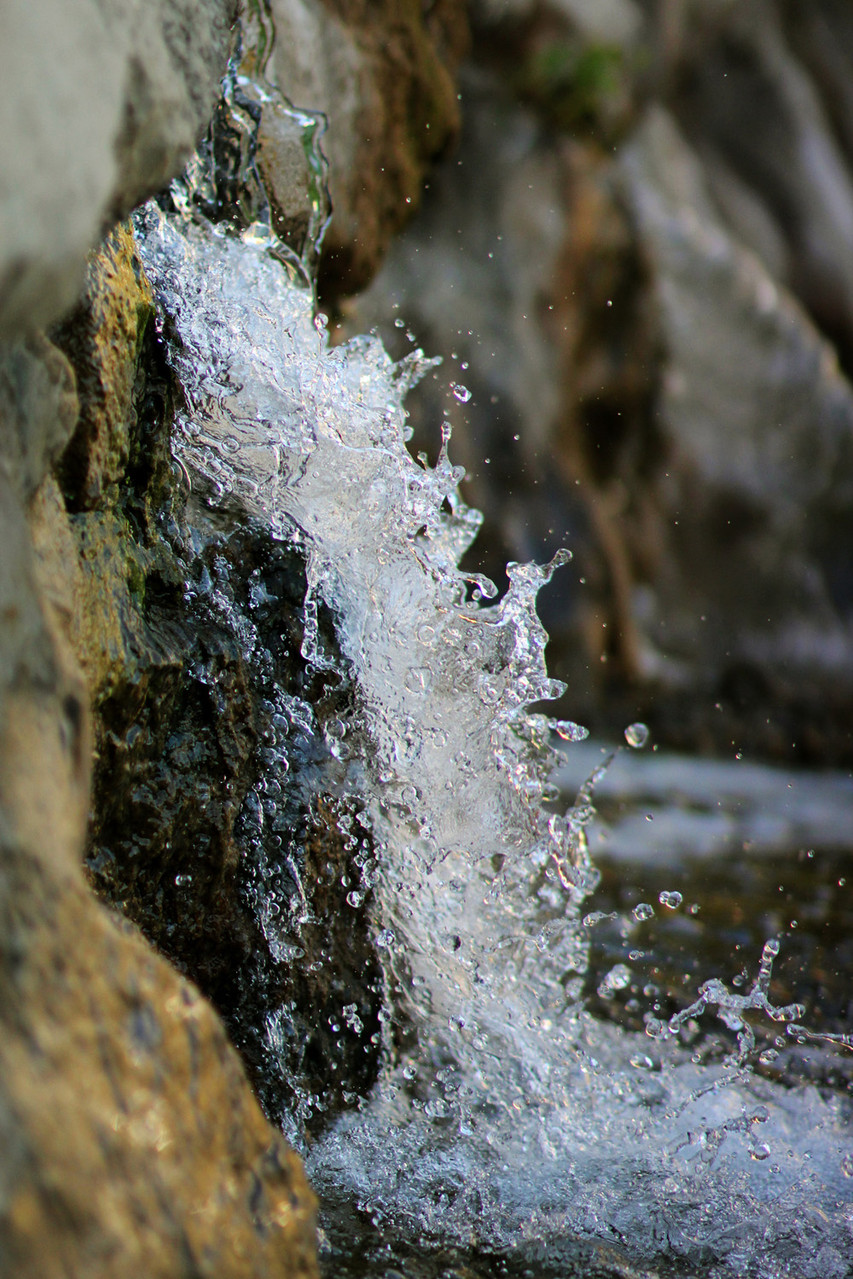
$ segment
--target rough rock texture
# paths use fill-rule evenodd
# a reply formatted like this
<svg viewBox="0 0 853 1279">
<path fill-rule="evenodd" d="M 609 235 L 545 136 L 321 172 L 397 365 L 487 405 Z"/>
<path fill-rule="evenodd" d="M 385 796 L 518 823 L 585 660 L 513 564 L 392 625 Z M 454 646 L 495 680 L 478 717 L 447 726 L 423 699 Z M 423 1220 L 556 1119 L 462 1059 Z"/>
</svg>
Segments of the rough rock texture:
<svg viewBox="0 0 853 1279">
<path fill-rule="evenodd" d="M 4 1155 L 0 1177 L 0 1269 L 8 1276 L 125 1275 L 134 1268 L 147 1275 L 314 1275 L 313 1202 L 298 1161 L 263 1117 L 213 1009 L 132 928 L 104 910 L 83 883 L 81 856 L 88 807 L 91 733 L 86 687 L 67 640 L 59 588 L 45 591 L 46 565 L 35 566 L 20 500 L 4 476 L 0 480 L 0 816 L 0 1118 Z M 39 492 L 33 518 L 50 499 Z"/>
<path fill-rule="evenodd" d="M 129 211 L 140 199 L 164 186 L 179 170 L 209 119 L 227 57 L 235 0 L 161 0 L 156 4 L 131 0 L 68 0 L 48 5 L 33 5 L 24 0 L 7 0 L 0 14 L 0 278 L 0 339 L 16 337 L 53 320 L 72 304 L 80 284 L 85 254 L 111 222 Z"/>
<path fill-rule="evenodd" d="M 68 306 L 84 273 L 86 250 L 109 218 L 173 176 L 209 113 L 227 47 L 231 6 L 211 3 L 153 6 L 80 2 L 46 12 L 11 3 L 2 14 L 3 116 L 0 146 L 0 332 L 27 334 L 0 346 L 0 910 L 0 1271 L 8 1276 L 230 1276 L 316 1276 L 315 1203 L 300 1162 L 260 1110 L 241 1061 L 212 1005 L 127 922 L 97 902 L 83 867 L 94 745 L 99 776 L 115 783 L 126 821 L 136 819 L 127 759 L 115 762 L 140 734 L 143 712 L 171 723 L 159 695 L 180 702 L 190 629 L 149 626 L 162 598 L 183 601 L 183 566 L 157 529 L 174 483 L 164 427 L 168 388 L 158 375 L 150 295 L 125 228 L 114 231 L 90 261 L 85 299 L 48 337 L 37 326 Z M 212 705 L 211 718 L 231 725 L 220 738 L 221 805 L 210 805 L 211 824 L 238 811 L 222 769 L 253 725 L 237 727 L 241 701 L 231 688 L 230 719 Z M 156 917 L 162 936 L 181 931 L 181 903 L 162 900 L 162 864 L 150 858 L 145 923 Z M 171 778 L 186 791 L 174 820 L 204 810 L 198 754 Z M 221 939 L 214 926 L 203 932 L 200 900 L 193 918 L 210 951 Z M 151 817 L 168 784 L 162 770 L 147 798 Z M 221 914 L 252 919 L 233 892 Z M 108 829 L 111 811 L 98 794 L 96 830 Z M 146 877 L 127 867 L 129 885 Z"/>
<path fill-rule="evenodd" d="M 698 47 L 685 46 L 673 106 L 685 132 L 702 157 L 713 194 L 739 237 L 766 259 L 780 281 L 799 295 L 825 333 L 838 344 L 847 368 L 853 368 L 853 150 L 848 114 L 850 77 L 853 70 L 853 20 L 848 6 L 824 0 L 806 7 L 760 0 L 747 6 L 734 6 L 725 23 L 717 23 Z"/>
<path fill-rule="evenodd" d="M 363 288 L 375 272 L 392 236 L 404 225 L 418 204 L 430 160 L 446 149 L 458 129 L 459 118 L 454 73 L 469 38 L 464 0 L 443 0 L 425 7 L 400 0 L 367 4 L 360 0 L 274 0 L 272 7 L 278 34 L 274 66 L 281 89 L 295 105 L 325 112 L 330 124 L 323 143 L 329 162 L 333 218 L 326 238 L 321 277 L 322 291 L 331 298 Z M 261 157 L 275 151 L 274 140 L 261 136 Z"/>
</svg>

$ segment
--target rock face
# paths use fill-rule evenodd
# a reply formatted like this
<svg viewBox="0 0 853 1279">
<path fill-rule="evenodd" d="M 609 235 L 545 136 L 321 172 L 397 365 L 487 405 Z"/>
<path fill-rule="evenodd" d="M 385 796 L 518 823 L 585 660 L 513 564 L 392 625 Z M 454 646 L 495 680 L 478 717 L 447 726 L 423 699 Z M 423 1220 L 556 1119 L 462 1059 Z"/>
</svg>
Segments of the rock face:
<svg viewBox="0 0 853 1279">
<path fill-rule="evenodd" d="M 209 1275 L 313 1274 L 313 1202 L 298 1161 L 264 1118 L 249 1089 L 240 1063 L 211 1007 L 134 930 L 99 906 L 83 882 L 81 857 L 88 806 L 91 732 L 87 689 L 68 640 L 67 600 L 50 572 L 50 555 L 66 572 L 73 562 L 72 534 L 57 532 L 65 516 L 49 479 L 30 504 L 37 542 L 44 540 L 49 551 L 34 558 L 19 496 L 4 477 L 0 514 L 4 551 L 0 573 L 0 845 L 3 867 L 0 901 L 0 982 L 2 1011 L 0 1113 L 4 1150 L 0 1203 L 0 1264 L 7 1275 L 126 1275 L 129 1265 L 153 1276 L 192 1272 Z M 56 536 L 43 539 L 46 513 L 53 508 Z"/>
<path fill-rule="evenodd" d="M 406 223 L 419 202 L 429 163 L 448 146 L 458 130 L 459 114 L 454 73 L 469 39 L 465 4 L 460 0 L 444 0 L 424 7 L 397 0 L 384 0 L 368 5 L 354 0 L 273 0 L 272 9 L 278 34 L 274 67 L 281 88 L 295 105 L 323 111 L 330 122 L 323 146 L 330 164 L 329 179 L 334 214 L 327 236 L 321 272 L 321 289 L 330 298 L 362 289 L 376 271 L 392 236 Z M 261 150 L 275 150 L 274 141 L 261 135 Z"/>
<path fill-rule="evenodd" d="M 84 257 L 110 223 L 127 213 L 139 200 L 163 187 L 180 169 L 210 117 L 228 51 L 230 27 L 236 12 L 235 0 L 165 0 L 156 4 L 114 0 L 75 0 L 45 6 L 10 0 L 0 16 L 0 298 L 0 338 L 13 337 L 56 319 L 72 303 L 81 282 Z"/>
<path fill-rule="evenodd" d="M 0 1126 L 4 1155 L 0 1172 L 0 1271 L 9 1276 L 209 1275 L 214 1276 L 316 1275 L 315 1202 L 298 1159 L 262 1111 L 213 1005 L 129 923 L 97 901 L 84 875 L 93 745 L 97 745 L 99 776 L 116 777 L 115 756 L 130 747 L 116 732 L 163 692 L 173 697 L 185 675 L 178 635 L 146 628 L 162 593 L 180 596 L 184 580 L 154 529 L 173 481 L 162 423 L 167 389 L 148 368 L 153 338 L 151 299 L 126 229 L 114 231 L 89 264 L 86 296 L 47 338 L 37 327 L 66 308 L 85 272 L 85 251 L 110 219 L 173 177 L 208 117 L 227 49 L 231 8 L 213 3 L 149 6 L 79 2 L 45 14 L 12 3 L 2 12 L 3 139 L 0 145 L 0 271 L 3 281 L 2 332 L 27 334 L 0 347 L 0 974 Z M 152 855 L 146 879 L 155 898 L 164 868 Z M 209 817 L 226 823 L 234 802 L 224 795 Z M 109 829 L 110 809 L 100 803 L 95 831 Z M 164 918 L 155 903 L 141 922 Z M 126 788 L 118 797 L 137 818 Z"/>
</svg>

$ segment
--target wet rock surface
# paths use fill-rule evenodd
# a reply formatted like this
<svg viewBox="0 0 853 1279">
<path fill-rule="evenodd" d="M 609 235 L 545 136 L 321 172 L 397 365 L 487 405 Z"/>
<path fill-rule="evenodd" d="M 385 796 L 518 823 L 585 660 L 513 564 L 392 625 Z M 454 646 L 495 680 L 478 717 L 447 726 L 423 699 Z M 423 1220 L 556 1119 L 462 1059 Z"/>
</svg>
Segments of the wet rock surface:
<svg viewBox="0 0 853 1279">
<path fill-rule="evenodd" d="M 3 1030 L 0 1114 L 5 1149 L 0 1197 L 0 1257 L 5 1275 L 121 1275 L 134 1265 L 148 1274 L 260 1275 L 280 1266 L 305 1277 L 314 1274 L 314 1201 L 295 1156 L 265 1120 L 249 1089 L 241 1064 L 212 1008 L 133 929 L 98 904 L 83 881 L 81 859 L 89 797 L 91 731 L 86 687 L 69 643 L 57 593 L 40 589 L 45 565 L 35 568 L 22 508 L 4 478 L 0 513 L 4 551 L 0 573 L 2 616 L 0 735 L 0 841 L 2 848 L 0 979 Z"/>
<path fill-rule="evenodd" d="M 152 838 L 143 818 L 181 819 L 204 810 L 200 760 L 169 758 L 168 735 L 147 734 L 146 713 L 166 723 L 186 677 L 184 645 L 202 645 L 189 623 L 171 623 L 162 600 L 183 600 L 184 566 L 159 529 L 173 483 L 164 421 L 170 390 L 157 365 L 151 301 L 127 228 L 116 230 L 89 262 L 85 294 L 76 311 L 47 337 L 35 327 L 66 305 L 85 267 L 83 253 L 104 219 L 172 176 L 206 119 L 225 53 L 229 13 L 211 5 L 137 15 L 115 13 L 97 34 L 78 13 L 62 13 L 95 60 L 111 36 L 123 47 L 134 33 L 147 48 L 128 95 L 118 165 L 94 180 L 85 165 L 99 163 L 100 127 L 109 130 L 110 72 L 98 87 L 104 114 L 82 160 L 85 207 L 73 205 L 59 181 L 52 190 L 67 217 L 66 238 L 54 244 L 45 205 L 29 229 L 38 240 L 39 279 L 17 243 L 16 289 L 6 291 L 4 322 L 34 331 L 0 352 L 0 534 L 0 1003 L 2 1007 L 0 1117 L 5 1152 L 0 1187 L 0 1270 L 10 1275 L 176 1275 L 316 1275 L 315 1200 L 297 1158 L 257 1104 L 241 1061 L 214 1006 L 128 922 L 96 900 L 83 874 L 93 749 L 96 753 L 95 832 L 108 830 L 120 857 L 126 848 L 109 823 L 118 811 L 144 822 L 123 870 L 101 878 L 101 895 L 137 914 L 155 942 L 182 933 L 180 905 L 163 899 L 163 865 L 152 846 L 145 872 L 132 860 Z M 228 793 L 250 753 L 238 690 L 226 715 L 213 767 L 227 771 L 208 814 L 228 839 L 239 800 Z M 240 908 L 209 891 L 221 914 L 204 929 L 205 953 L 222 943 Z M 233 639 L 210 657 L 240 690 L 242 674 Z M 144 770 L 130 747 L 139 734 L 161 753 L 159 778 Z M 97 109 L 81 99 L 56 128 L 50 144 L 73 151 L 61 131 Z M 202 954 L 183 967 L 218 994 Z M 20 209 L 4 189 L 3 213 L 20 226 Z M 211 44 L 194 47 L 186 29 L 199 23 Z M 4 28 L 25 22 L 14 6 L 3 17 Z M 131 890 L 138 879 L 148 885 L 144 908 Z M 41 103 L 46 128 L 55 106 L 49 92 Z M 163 806 L 180 785 L 188 804 Z M 212 870 L 220 890 L 234 865 Z M 102 802 L 105 773 L 118 807 Z M 32 185 L 16 194 L 35 198 Z"/>
<path fill-rule="evenodd" d="M 377 1060 L 378 971 L 366 936 L 369 895 L 358 910 L 345 901 L 362 876 L 338 828 L 332 763 L 322 726 L 346 705 L 349 691 L 308 675 L 301 653 L 305 572 L 299 554 L 238 513 L 216 514 L 189 492 L 167 449 L 173 387 L 159 351 L 148 290 L 129 230 L 122 227 L 91 260 L 86 293 L 76 313 L 55 333 L 76 363 L 81 416 L 57 470 L 66 498 L 48 484 L 34 509 L 33 526 L 45 594 L 59 601 L 91 686 L 95 716 L 95 762 L 86 866 L 96 892 L 136 922 L 152 943 L 197 983 L 223 1014 L 271 1117 L 292 1106 L 295 1079 L 307 1090 L 302 1119 L 318 1121 L 369 1085 Z M 359 1033 L 333 1031 L 350 1003 L 359 1007 Z M 74 570 L 71 588 L 56 549 L 63 540 Z M 284 788 L 273 776 L 288 771 Z M 336 642 L 326 619 L 327 644 Z"/>
</svg>

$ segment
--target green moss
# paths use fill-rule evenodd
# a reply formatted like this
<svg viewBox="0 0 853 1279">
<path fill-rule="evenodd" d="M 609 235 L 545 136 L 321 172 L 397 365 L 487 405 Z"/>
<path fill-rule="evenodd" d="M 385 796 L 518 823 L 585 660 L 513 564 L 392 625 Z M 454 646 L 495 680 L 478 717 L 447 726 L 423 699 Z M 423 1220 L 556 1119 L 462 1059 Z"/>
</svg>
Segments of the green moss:
<svg viewBox="0 0 853 1279">
<path fill-rule="evenodd" d="M 618 45 L 582 43 L 560 38 L 541 46 L 529 55 L 519 72 L 518 87 L 521 95 L 538 107 L 551 123 L 562 130 L 585 133 L 604 130 L 608 133 L 620 124 L 629 111 L 631 90 L 630 71 L 624 51 Z"/>
</svg>

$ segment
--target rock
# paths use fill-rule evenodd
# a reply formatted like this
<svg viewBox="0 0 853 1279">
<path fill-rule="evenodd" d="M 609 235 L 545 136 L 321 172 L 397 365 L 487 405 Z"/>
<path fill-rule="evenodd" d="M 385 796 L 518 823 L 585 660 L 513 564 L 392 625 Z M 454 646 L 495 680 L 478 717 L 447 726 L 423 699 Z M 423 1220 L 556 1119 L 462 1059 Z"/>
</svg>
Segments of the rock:
<svg viewBox="0 0 853 1279">
<path fill-rule="evenodd" d="M 80 285 L 85 255 L 109 224 L 177 174 L 209 118 L 227 56 L 234 0 L 185 0 L 147 4 L 129 0 L 64 0 L 47 6 L 9 0 L 0 19 L 0 296 L 0 340 L 15 337 L 51 322 L 72 304 Z"/>
<path fill-rule="evenodd" d="M 81 855 L 89 801 L 90 729 L 85 685 L 62 635 L 62 618 L 39 602 L 24 515 L 6 479 L 0 474 L 0 811 L 0 1021 L 0 1123 L 4 1152 L 0 1183 L 0 1267 L 6 1276 L 120 1276 L 134 1268 L 147 1275 L 263 1276 L 275 1271 L 314 1277 L 314 1203 L 298 1161 L 263 1117 L 213 1009 L 130 927 L 99 906 L 82 881 Z"/>
<path fill-rule="evenodd" d="M 817 0 L 802 10 L 766 0 L 746 6 L 735 5 L 685 57 L 672 105 L 682 129 L 706 164 L 711 186 L 738 234 L 761 253 L 764 243 L 730 190 L 731 174 L 771 221 L 786 250 L 784 263 L 779 262 L 778 249 L 764 260 L 779 272 L 779 280 L 799 297 L 824 332 L 837 344 L 847 369 L 853 368 L 853 147 L 847 112 L 853 41 L 849 9 L 833 0 Z"/>
<path fill-rule="evenodd" d="M 25 499 L 31 497 L 66 446 L 77 422 L 79 410 L 74 371 L 59 349 L 42 334 L 38 333 L 22 341 L 0 345 L 0 422 L 4 435 L 4 460 L 11 473 L 19 494 Z"/>
<path fill-rule="evenodd" d="M 130 457 L 130 442 L 136 428 L 134 394 L 134 384 L 142 342 L 154 303 L 135 253 L 129 226 L 116 227 L 89 258 L 87 287 L 79 305 L 53 330 L 54 341 L 68 354 L 76 370 L 80 411 L 74 434 L 62 456 L 61 480 L 74 509 L 92 509 L 116 504 L 118 482 L 124 476 Z"/>
<path fill-rule="evenodd" d="M 853 662 L 849 636 L 849 577 L 842 563 L 851 532 L 848 513 L 853 481 L 853 389 L 839 371 L 836 356 L 797 303 L 767 274 L 760 261 L 730 236 L 714 211 L 699 163 L 665 114 L 653 112 L 625 154 L 624 167 L 641 235 L 652 261 L 663 326 L 664 372 L 657 414 L 664 449 L 655 484 L 662 552 L 652 581 L 656 599 L 642 628 L 652 644 L 704 671 L 721 673 L 729 666 L 752 666 L 789 684 L 815 677 L 849 697 Z"/>
<path fill-rule="evenodd" d="M 275 52 L 275 72 L 281 89 L 296 106 L 325 112 L 330 124 L 322 143 L 329 161 L 333 218 L 326 237 L 321 274 L 321 292 L 330 299 L 362 288 L 375 272 L 392 236 L 404 225 L 417 205 L 430 161 L 450 144 L 459 126 L 454 73 L 467 43 L 466 6 L 459 0 L 444 0 L 427 8 L 386 0 L 369 6 L 344 0 L 274 0 L 272 7 L 278 36 Z M 261 131 L 261 163 L 275 173 L 276 138 Z"/>
</svg>

